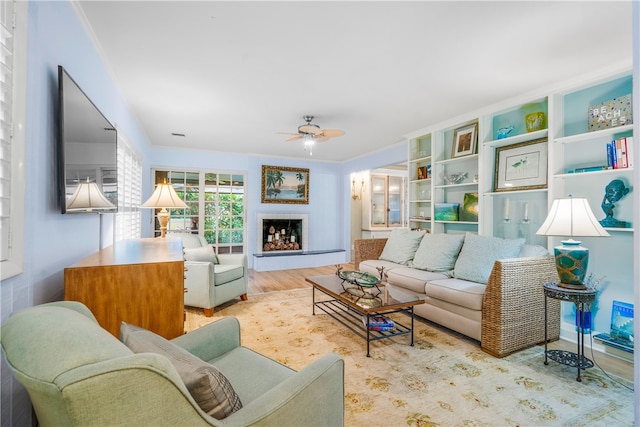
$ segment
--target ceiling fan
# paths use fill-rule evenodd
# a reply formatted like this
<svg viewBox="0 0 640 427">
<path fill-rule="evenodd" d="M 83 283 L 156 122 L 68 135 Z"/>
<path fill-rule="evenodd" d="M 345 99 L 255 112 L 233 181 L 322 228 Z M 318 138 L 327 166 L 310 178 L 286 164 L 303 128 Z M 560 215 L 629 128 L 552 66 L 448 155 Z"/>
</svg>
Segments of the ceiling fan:
<svg viewBox="0 0 640 427">
<path fill-rule="evenodd" d="M 336 129 L 321 129 L 318 125 L 311 123 L 314 117 L 310 115 L 306 115 L 302 117 L 306 122 L 305 124 L 298 126 L 298 133 L 277 132 L 280 134 L 293 135 L 284 140 L 287 142 L 302 140 L 304 141 L 305 150 L 309 150 L 311 156 L 312 154 L 312 148 L 315 143 L 319 142 L 323 142 L 335 137 L 338 137 L 344 135 L 344 131 Z"/>
</svg>

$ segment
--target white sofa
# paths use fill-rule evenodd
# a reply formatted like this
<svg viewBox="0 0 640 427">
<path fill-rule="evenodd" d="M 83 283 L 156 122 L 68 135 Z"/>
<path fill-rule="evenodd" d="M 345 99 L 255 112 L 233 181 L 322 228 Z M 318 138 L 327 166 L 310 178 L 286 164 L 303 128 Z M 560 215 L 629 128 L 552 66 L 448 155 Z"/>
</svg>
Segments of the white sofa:
<svg viewBox="0 0 640 427">
<path fill-rule="evenodd" d="M 238 297 L 243 300 L 247 300 L 248 276 L 247 259 L 245 254 L 216 254 L 213 248 L 202 236 L 188 233 L 177 233 L 169 236 L 182 238 L 185 257 L 185 289 L 184 302 L 186 306 L 203 308 L 206 317 L 212 317 L 215 307 Z"/>
<path fill-rule="evenodd" d="M 379 275 L 382 267 L 387 281 L 386 288 L 390 295 L 397 289 L 413 292 L 426 302 L 413 308 L 417 315 L 479 341 L 483 350 L 499 358 L 544 341 L 544 301 L 543 282 L 558 281 L 553 257 L 541 246 L 524 245 L 524 239 L 510 240 L 472 234 L 436 234 L 407 230 L 394 230 L 388 239 L 359 239 L 355 241 L 355 262 L 357 270 Z M 553 340 L 559 339 L 560 311 L 559 301 L 548 300 L 548 338 Z"/>
</svg>

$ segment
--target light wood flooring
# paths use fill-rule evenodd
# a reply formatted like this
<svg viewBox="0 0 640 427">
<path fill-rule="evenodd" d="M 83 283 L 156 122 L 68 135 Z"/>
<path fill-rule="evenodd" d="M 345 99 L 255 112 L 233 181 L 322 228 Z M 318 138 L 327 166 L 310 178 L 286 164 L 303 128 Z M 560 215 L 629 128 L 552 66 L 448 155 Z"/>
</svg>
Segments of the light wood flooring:
<svg viewBox="0 0 640 427">
<path fill-rule="evenodd" d="M 311 286 L 305 281 L 305 277 L 329 274 L 335 274 L 336 268 L 334 265 L 320 267 L 290 270 L 286 270 L 263 272 L 257 272 L 253 270 L 249 270 L 249 286 L 248 290 L 249 298 L 253 294 L 276 291 L 303 288 Z M 614 374 L 627 379 L 633 382 L 633 363 L 605 354 L 596 351 L 593 358 L 590 349 L 585 348 L 586 356 L 591 359 L 595 358 L 597 363 L 605 372 Z M 576 352 L 576 344 L 563 340 L 559 340 L 549 344 L 549 349 L 558 349 Z M 346 264 L 342 264 L 345 270 L 354 269 L 352 262 Z M 597 366 L 591 369 L 598 369 Z M 588 337 L 585 337 L 587 341 L 588 345 Z"/>
</svg>

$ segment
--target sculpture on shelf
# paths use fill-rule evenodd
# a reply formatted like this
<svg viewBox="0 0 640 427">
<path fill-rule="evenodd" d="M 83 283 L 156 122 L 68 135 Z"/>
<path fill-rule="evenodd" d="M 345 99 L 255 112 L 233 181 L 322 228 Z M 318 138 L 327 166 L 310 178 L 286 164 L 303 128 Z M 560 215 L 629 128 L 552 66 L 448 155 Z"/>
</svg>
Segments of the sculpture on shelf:
<svg viewBox="0 0 640 427">
<path fill-rule="evenodd" d="M 449 175 L 445 174 L 447 173 L 442 173 L 442 177 L 446 185 L 447 184 L 458 184 L 462 182 L 468 176 L 467 172 L 456 172 L 458 173 L 453 173 Z"/>
<path fill-rule="evenodd" d="M 508 137 L 510 133 L 514 130 L 514 126 L 510 124 L 510 126 L 499 128 L 497 131 L 497 139 L 503 139 Z"/>
<path fill-rule="evenodd" d="M 630 192 L 630 188 L 626 187 L 623 181 L 619 179 L 614 179 L 605 188 L 605 194 L 601 206 L 606 216 L 606 217 L 598 222 L 604 227 L 627 228 L 627 222 L 618 220 L 613 217 L 615 204 L 616 203 Z"/>
</svg>

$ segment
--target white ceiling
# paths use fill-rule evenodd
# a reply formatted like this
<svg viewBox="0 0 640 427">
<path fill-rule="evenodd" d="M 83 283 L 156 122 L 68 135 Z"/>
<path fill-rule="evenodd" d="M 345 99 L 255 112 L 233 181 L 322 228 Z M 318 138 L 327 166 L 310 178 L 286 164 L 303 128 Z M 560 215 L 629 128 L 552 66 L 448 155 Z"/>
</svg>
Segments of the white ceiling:
<svg viewBox="0 0 640 427">
<path fill-rule="evenodd" d="M 632 62 L 631 1 L 573 1 L 569 2 L 511 1 L 441 1 L 411 2 L 317 1 L 253 2 L 183 1 L 82 1 L 75 3 L 91 27 L 107 66 L 153 145 L 285 157 L 309 157 L 301 142 L 283 142 L 286 137 L 275 132 L 295 132 L 304 115 L 313 115 L 320 128 L 343 129 L 346 135 L 315 146 L 313 160 L 345 161 L 392 145 L 413 131 L 481 107 L 611 65 Z M 186 137 L 174 137 L 171 133 L 184 133 Z"/>
</svg>

